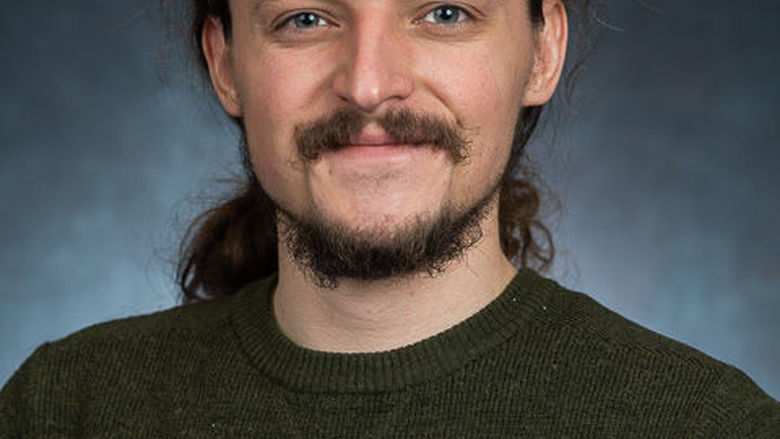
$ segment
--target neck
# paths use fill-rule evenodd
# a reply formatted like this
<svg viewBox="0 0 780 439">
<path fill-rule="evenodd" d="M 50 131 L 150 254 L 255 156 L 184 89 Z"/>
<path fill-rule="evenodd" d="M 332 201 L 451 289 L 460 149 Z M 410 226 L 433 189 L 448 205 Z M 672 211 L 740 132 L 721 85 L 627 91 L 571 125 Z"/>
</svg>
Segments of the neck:
<svg viewBox="0 0 780 439">
<path fill-rule="evenodd" d="M 467 250 L 462 258 L 452 262 L 444 272 L 433 277 L 425 274 L 375 281 L 359 281 L 341 278 L 336 289 L 323 289 L 310 280 L 290 257 L 283 244 L 279 249 L 279 281 L 273 299 L 274 314 L 281 330 L 298 345 L 314 350 L 330 352 L 376 352 L 390 350 L 412 344 L 444 331 L 473 315 L 497 297 L 517 273 L 500 249 L 496 208 L 483 219 L 483 239 Z"/>
</svg>

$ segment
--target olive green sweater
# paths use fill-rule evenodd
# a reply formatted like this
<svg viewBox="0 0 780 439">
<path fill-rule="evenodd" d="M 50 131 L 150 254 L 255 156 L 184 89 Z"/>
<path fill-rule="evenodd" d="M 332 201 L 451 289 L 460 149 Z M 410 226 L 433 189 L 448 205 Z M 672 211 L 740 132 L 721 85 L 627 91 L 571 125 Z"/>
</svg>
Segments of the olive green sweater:
<svg viewBox="0 0 780 439">
<path fill-rule="evenodd" d="M 239 438 L 780 438 L 780 406 L 738 370 L 627 321 L 582 294 L 571 292 L 524 269 L 497 299 L 469 319 L 440 334 L 404 348 L 373 354 L 334 354 L 303 349 L 286 338 L 276 326 L 269 303 L 276 279 L 257 281 L 231 297 L 181 307 L 155 314 L 98 325 L 39 348 L 7 383 L 0 396 L 0 438 Z"/>
</svg>

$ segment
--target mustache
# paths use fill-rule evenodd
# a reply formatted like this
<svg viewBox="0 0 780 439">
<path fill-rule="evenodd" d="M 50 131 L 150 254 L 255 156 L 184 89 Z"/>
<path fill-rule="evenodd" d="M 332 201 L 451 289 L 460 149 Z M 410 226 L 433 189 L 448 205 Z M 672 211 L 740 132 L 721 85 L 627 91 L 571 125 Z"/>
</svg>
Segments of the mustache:
<svg viewBox="0 0 780 439">
<path fill-rule="evenodd" d="M 312 122 L 295 126 L 294 137 L 300 156 L 306 161 L 318 160 L 320 153 L 339 150 L 349 144 L 351 138 L 358 136 L 368 123 L 375 122 L 391 137 L 400 144 L 427 145 L 446 152 L 454 163 L 460 163 L 468 157 L 468 147 L 470 143 L 460 127 L 451 124 L 439 117 L 425 113 L 416 112 L 406 109 L 397 109 L 389 111 L 379 118 L 370 118 L 355 108 L 342 108 Z"/>
</svg>

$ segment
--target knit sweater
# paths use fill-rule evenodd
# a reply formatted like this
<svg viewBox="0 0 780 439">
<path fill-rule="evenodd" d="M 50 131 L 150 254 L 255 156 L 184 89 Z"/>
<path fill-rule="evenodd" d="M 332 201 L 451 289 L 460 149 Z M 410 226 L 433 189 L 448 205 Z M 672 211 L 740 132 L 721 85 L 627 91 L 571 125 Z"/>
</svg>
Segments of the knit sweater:
<svg viewBox="0 0 780 439">
<path fill-rule="evenodd" d="M 499 297 L 465 321 L 437 335 L 399 349 L 377 353 L 325 353 L 299 347 L 280 331 L 273 316 L 271 303 L 276 277 L 254 282 L 232 296 L 181 307 L 159 313 L 96 325 L 57 342 L 44 344 L 24 363 L 0 393 L 0 438 L 131 438 L 608 438 L 780 438 L 780 406 L 737 369 L 623 319 L 583 294 L 572 292 L 528 270 L 521 270 Z"/>
</svg>

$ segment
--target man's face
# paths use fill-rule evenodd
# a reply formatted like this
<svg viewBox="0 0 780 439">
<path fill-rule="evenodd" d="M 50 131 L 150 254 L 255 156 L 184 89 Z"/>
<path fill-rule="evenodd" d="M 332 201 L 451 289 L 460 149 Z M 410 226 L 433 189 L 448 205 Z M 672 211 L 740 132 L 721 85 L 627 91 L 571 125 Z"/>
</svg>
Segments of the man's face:
<svg viewBox="0 0 780 439">
<path fill-rule="evenodd" d="M 485 197 L 498 181 L 507 162 L 515 124 L 521 106 L 544 104 L 554 87 L 537 86 L 545 69 L 534 68 L 536 31 L 528 15 L 528 4 L 522 0 L 470 0 L 448 5 L 419 0 L 235 0 L 230 3 L 233 20 L 232 38 L 220 44 L 221 30 L 214 22 L 207 24 L 204 41 L 216 90 L 228 113 L 243 118 L 253 169 L 266 192 L 284 210 L 298 217 L 316 217 L 367 238 L 386 238 L 412 223 L 434 219 L 447 205 L 463 212 Z M 466 160 L 460 160 L 436 145 L 410 145 L 389 134 L 378 122 L 390 112 L 406 111 L 432 118 L 456 130 L 466 141 Z M 323 151 L 313 159 L 305 159 L 295 142 L 297 132 L 343 109 L 363 115 L 367 123 L 336 150 Z"/>
</svg>

